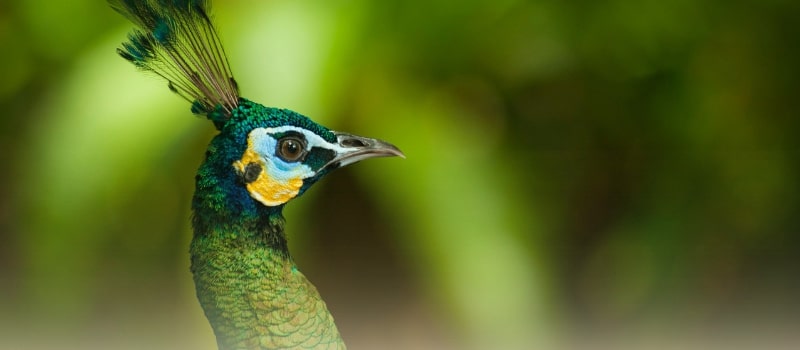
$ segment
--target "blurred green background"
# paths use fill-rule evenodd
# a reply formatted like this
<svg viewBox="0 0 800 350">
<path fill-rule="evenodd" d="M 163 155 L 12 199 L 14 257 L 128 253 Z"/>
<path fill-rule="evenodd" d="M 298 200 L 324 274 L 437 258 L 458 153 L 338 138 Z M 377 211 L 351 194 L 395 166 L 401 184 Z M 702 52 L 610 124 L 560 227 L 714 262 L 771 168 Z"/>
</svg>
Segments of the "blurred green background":
<svg viewBox="0 0 800 350">
<path fill-rule="evenodd" d="M 787 349 L 800 340 L 797 330 L 799 318 L 800 150 L 798 104 L 800 85 L 800 1 L 516 1 L 216 0 L 214 14 L 243 95 L 267 105 L 292 108 L 332 128 L 389 140 L 404 150 L 408 158 L 370 161 L 334 173 L 286 209 L 290 242 L 298 264 L 321 291 L 351 349 Z M 163 81 L 140 73 L 114 53 L 132 26 L 100 0 L 5 0 L 0 3 L 0 164 L 0 349 L 216 349 L 213 336 L 196 301 L 188 269 L 189 213 L 194 173 L 214 132 L 210 123 L 190 115 L 187 103 L 170 93 Z"/>
</svg>

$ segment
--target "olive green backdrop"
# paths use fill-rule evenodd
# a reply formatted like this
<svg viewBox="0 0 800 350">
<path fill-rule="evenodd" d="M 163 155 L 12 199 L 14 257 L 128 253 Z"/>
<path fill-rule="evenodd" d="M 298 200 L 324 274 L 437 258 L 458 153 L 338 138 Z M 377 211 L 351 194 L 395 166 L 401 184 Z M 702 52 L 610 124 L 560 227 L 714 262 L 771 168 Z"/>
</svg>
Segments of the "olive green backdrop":
<svg viewBox="0 0 800 350">
<path fill-rule="evenodd" d="M 796 1 L 516 1 L 216 0 L 215 17 L 243 95 L 267 105 L 291 108 L 335 129 L 387 139 L 405 151 L 407 159 L 377 159 L 332 174 L 286 210 L 290 242 L 298 265 L 320 289 L 351 349 L 778 349 L 799 341 L 800 189 L 800 95 L 800 4 Z M 190 114 L 188 104 L 170 93 L 164 82 L 138 72 L 113 52 L 133 27 L 99 0 L 6 0 L 0 3 L 0 310 L 0 349 L 216 349 L 213 336 L 196 301 L 188 269 L 189 211 L 194 172 L 213 133 L 211 124 Z"/>
</svg>

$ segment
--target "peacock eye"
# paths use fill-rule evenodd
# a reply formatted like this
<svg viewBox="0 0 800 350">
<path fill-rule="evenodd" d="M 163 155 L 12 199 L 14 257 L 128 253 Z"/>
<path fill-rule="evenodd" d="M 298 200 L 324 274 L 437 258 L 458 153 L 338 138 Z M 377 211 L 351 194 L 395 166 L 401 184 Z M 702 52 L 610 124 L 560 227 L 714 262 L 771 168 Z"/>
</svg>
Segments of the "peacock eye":
<svg viewBox="0 0 800 350">
<path fill-rule="evenodd" d="M 284 160 L 289 162 L 293 162 L 301 159 L 305 153 L 305 146 L 302 140 L 296 137 L 290 136 L 292 137 L 285 137 L 279 140 L 278 144 L 277 151 L 278 156 Z"/>
</svg>

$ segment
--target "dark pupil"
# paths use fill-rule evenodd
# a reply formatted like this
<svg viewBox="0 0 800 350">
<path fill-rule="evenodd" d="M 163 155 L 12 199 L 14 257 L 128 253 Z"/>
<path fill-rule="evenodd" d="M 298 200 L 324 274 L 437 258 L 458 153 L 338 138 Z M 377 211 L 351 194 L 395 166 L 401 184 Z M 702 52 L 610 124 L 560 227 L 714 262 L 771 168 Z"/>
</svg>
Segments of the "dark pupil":
<svg viewBox="0 0 800 350">
<path fill-rule="evenodd" d="M 290 140 L 286 142 L 286 149 L 289 154 L 295 154 L 298 152 L 299 148 L 297 144 L 297 143 L 292 140 Z"/>
</svg>

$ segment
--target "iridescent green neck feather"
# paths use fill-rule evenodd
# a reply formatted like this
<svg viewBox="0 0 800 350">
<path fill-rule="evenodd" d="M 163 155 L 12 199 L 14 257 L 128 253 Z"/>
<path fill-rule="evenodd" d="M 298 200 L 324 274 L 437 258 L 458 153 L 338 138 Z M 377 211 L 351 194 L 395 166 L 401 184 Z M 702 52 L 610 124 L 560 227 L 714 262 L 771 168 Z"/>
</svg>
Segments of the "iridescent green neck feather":
<svg viewBox="0 0 800 350">
<path fill-rule="evenodd" d="M 344 345 L 331 316 L 315 288 L 295 266 L 291 258 L 282 251 L 273 248 L 274 238 L 283 239 L 283 222 L 281 218 L 275 217 L 262 224 L 244 227 L 229 226 L 212 228 L 205 232 L 197 232 L 191 246 L 192 270 L 197 290 L 197 296 L 214 331 L 220 349 L 283 349 L 294 348 L 317 349 L 343 349 Z"/>
</svg>

